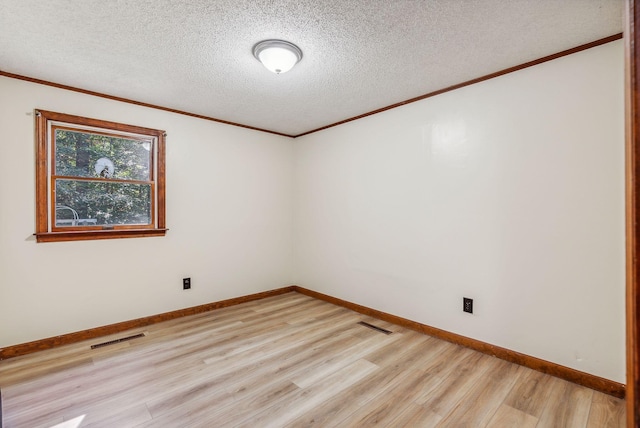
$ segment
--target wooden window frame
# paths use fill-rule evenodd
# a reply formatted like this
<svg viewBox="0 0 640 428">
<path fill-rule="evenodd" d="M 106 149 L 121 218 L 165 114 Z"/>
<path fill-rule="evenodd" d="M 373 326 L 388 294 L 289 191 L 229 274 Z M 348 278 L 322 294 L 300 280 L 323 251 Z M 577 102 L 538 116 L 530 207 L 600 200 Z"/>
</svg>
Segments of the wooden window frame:
<svg viewBox="0 0 640 428">
<path fill-rule="evenodd" d="M 36 234 L 36 242 L 47 242 L 165 236 L 167 230 L 165 216 L 166 205 L 165 198 L 165 131 L 66 114 L 36 109 Z M 61 228 L 54 225 L 55 220 L 54 167 L 55 163 L 51 131 L 54 126 L 77 131 L 92 132 L 114 136 L 138 136 L 152 139 L 155 145 L 151 158 L 151 176 L 149 182 L 151 186 L 151 223 L 146 225 L 82 226 Z"/>
</svg>

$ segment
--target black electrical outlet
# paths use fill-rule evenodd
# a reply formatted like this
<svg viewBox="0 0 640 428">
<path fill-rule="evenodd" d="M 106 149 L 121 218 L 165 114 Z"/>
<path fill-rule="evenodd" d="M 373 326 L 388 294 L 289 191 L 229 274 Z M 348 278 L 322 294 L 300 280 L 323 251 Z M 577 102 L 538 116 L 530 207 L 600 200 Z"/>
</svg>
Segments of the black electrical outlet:
<svg viewBox="0 0 640 428">
<path fill-rule="evenodd" d="M 183 278 L 183 289 L 186 290 L 191 289 L 191 279 L 189 278 Z"/>
<path fill-rule="evenodd" d="M 463 311 L 469 313 L 473 313 L 473 299 L 464 297 L 466 298 L 463 298 Z"/>
</svg>

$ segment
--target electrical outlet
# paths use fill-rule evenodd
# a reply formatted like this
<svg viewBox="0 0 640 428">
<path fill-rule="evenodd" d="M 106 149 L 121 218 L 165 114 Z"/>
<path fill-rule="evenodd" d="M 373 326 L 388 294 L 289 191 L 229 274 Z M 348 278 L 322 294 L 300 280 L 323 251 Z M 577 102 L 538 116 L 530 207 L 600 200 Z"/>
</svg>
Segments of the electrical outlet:
<svg viewBox="0 0 640 428">
<path fill-rule="evenodd" d="M 463 300 L 463 311 L 469 313 L 473 313 L 473 299 L 464 297 Z"/>
<path fill-rule="evenodd" d="M 191 289 L 191 278 L 183 278 L 183 289 L 186 290 Z"/>
</svg>

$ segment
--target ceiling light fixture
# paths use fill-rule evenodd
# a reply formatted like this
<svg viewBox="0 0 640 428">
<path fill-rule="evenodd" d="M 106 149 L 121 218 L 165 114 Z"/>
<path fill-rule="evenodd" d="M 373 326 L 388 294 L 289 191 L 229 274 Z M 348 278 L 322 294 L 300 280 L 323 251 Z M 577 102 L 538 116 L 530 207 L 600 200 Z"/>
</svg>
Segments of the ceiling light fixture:
<svg viewBox="0 0 640 428">
<path fill-rule="evenodd" d="M 253 55 L 269 70 L 277 74 L 285 73 L 291 69 L 298 62 L 302 59 L 302 52 L 299 47 L 289 42 L 282 40 L 271 39 L 258 42 L 253 48 Z"/>
</svg>

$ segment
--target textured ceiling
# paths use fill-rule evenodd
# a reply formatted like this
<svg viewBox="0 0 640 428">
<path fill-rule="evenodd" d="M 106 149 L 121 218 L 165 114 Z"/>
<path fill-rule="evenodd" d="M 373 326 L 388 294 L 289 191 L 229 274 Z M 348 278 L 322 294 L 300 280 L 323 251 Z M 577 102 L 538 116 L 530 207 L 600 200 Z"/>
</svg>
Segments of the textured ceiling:
<svg viewBox="0 0 640 428">
<path fill-rule="evenodd" d="M 622 32 L 623 0 L 125 0 L 0 0 L 0 70 L 12 73 L 292 135 L 296 135 L 443 88 Z M 251 54 L 254 43 L 269 38 L 285 39 L 299 45 L 305 57 L 292 71 L 278 76 L 266 70 Z"/>
</svg>

